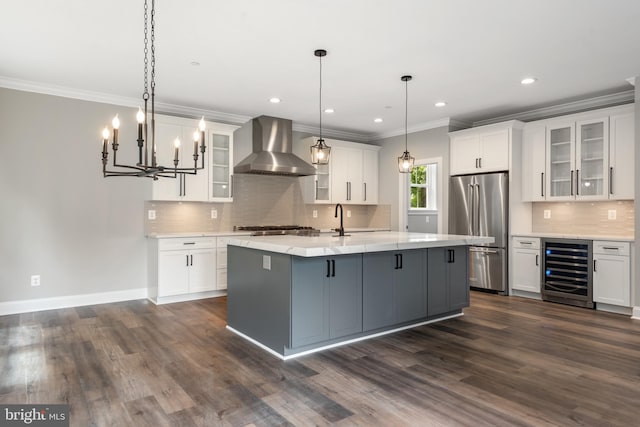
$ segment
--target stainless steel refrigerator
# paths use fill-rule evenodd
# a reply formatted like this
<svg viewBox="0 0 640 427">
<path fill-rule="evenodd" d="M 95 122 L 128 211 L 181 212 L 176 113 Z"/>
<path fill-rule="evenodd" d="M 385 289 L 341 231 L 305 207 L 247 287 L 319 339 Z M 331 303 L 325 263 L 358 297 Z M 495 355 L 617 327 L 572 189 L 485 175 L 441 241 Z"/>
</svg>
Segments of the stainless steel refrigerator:
<svg viewBox="0 0 640 427">
<path fill-rule="evenodd" d="M 487 174 L 456 176 L 450 177 L 449 212 L 448 228 L 450 234 L 481 236 L 491 236 L 495 238 L 495 243 L 479 246 L 469 247 L 469 283 L 471 287 L 492 290 L 504 294 L 508 293 L 507 278 L 508 216 L 508 174 L 501 172 Z"/>
</svg>

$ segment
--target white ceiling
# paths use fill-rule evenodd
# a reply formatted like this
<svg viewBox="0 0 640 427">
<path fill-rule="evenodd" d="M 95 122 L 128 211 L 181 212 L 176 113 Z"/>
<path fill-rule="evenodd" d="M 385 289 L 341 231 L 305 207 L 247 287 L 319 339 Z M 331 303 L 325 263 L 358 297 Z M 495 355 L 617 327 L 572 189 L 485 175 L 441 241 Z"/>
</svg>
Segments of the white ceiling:
<svg viewBox="0 0 640 427">
<path fill-rule="evenodd" d="M 625 79 L 640 74 L 640 1 L 636 0 L 183 0 L 156 0 L 157 98 L 159 102 L 251 117 L 264 114 L 293 119 L 296 124 L 318 126 L 318 60 L 312 52 L 321 47 L 329 52 L 323 60 L 323 106 L 335 108 L 335 114 L 323 114 L 323 127 L 370 138 L 404 131 L 404 73 L 415 77 L 409 84 L 409 128 L 415 128 L 447 118 L 471 122 L 568 101 L 631 90 Z M 6 87 L 18 81 L 140 99 L 143 86 L 143 0 L 29 0 L 0 0 L 0 80 Z M 529 75 L 539 78 L 535 85 L 522 86 L 519 80 Z M 439 99 L 448 101 L 444 109 L 433 106 Z M 283 99 L 278 105 L 267 102 L 274 95 Z M 374 124 L 375 116 L 385 120 Z"/>
</svg>

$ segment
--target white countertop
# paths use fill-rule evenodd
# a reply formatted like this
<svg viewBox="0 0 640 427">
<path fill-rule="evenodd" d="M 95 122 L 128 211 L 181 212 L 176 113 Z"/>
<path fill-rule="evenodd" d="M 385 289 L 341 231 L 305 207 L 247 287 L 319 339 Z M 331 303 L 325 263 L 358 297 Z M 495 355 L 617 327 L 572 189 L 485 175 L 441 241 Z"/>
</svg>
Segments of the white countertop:
<svg viewBox="0 0 640 427">
<path fill-rule="evenodd" d="M 551 238 L 581 239 L 586 240 L 615 241 L 634 242 L 634 236 L 626 236 L 592 235 L 579 234 L 557 233 L 541 233 L 532 232 L 528 233 L 517 233 L 513 234 L 513 237 L 528 237 Z"/>
<path fill-rule="evenodd" d="M 158 239 L 165 238 L 185 238 L 208 237 L 216 237 L 239 236 L 247 236 L 252 233 L 248 231 L 220 231 L 218 232 L 196 232 L 174 233 L 152 233 L 145 236 L 148 238 L 154 238 Z"/>
<path fill-rule="evenodd" d="M 377 231 L 369 233 L 364 232 L 344 237 L 338 237 L 323 235 L 315 237 L 286 235 L 282 236 L 239 236 L 230 238 L 227 244 L 243 247 L 304 257 L 309 257 L 373 252 L 453 246 L 460 246 L 493 243 L 494 237 L 485 237 L 437 234 Z"/>
</svg>

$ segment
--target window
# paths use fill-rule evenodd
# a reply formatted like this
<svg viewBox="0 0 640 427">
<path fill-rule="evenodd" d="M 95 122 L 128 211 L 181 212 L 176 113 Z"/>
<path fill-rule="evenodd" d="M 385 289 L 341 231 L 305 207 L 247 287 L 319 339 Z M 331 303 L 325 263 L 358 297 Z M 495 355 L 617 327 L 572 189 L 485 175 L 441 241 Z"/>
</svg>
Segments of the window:
<svg viewBox="0 0 640 427">
<path fill-rule="evenodd" d="M 437 163 L 425 165 L 416 165 L 410 175 L 410 210 L 437 210 L 436 201 L 436 189 Z"/>
</svg>

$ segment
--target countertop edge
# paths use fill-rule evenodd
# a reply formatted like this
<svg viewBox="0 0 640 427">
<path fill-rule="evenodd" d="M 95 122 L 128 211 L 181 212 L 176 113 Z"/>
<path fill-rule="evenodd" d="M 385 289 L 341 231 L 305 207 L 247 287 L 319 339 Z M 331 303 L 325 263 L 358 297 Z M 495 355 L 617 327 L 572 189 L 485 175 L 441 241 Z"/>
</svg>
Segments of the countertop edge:
<svg viewBox="0 0 640 427">
<path fill-rule="evenodd" d="M 563 233 L 542 233 L 530 232 L 528 233 L 513 233 L 510 237 L 526 237 L 549 238 L 581 239 L 583 240 L 606 241 L 613 241 L 634 242 L 636 238 L 627 236 L 610 236 L 602 235 L 598 236 L 594 235 L 583 235 Z"/>
</svg>

